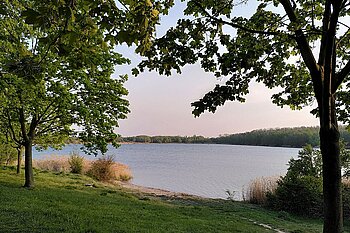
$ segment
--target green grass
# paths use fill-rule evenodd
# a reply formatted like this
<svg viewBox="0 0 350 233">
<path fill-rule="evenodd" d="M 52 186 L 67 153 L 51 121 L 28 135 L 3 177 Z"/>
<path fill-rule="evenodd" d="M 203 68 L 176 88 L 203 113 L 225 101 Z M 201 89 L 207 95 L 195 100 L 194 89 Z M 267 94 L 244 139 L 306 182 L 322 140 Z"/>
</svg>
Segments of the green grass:
<svg viewBox="0 0 350 233">
<path fill-rule="evenodd" d="M 23 175 L 17 176 L 13 170 L 0 168 L 0 232 L 202 232 L 274 232 L 256 224 L 253 222 L 268 224 L 274 227 L 287 232 L 321 232 L 322 226 L 321 221 L 317 220 L 297 218 L 286 213 L 269 211 L 256 206 L 238 202 L 220 200 L 160 199 L 128 193 L 116 187 L 96 182 L 84 176 L 69 174 L 58 174 L 36 171 L 35 175 L 36 187 L 31 190 L 22 188 L 23 180 Z M 97 187 L 85 187 L 87 183 L 94 183 Z"/>
</svg>

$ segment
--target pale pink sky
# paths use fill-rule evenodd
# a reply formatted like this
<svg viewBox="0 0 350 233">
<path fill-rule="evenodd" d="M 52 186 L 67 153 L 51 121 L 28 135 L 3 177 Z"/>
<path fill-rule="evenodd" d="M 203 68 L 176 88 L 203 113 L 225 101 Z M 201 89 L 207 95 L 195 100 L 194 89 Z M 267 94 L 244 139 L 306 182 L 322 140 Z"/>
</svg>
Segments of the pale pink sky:
<svg viewBox="0 0 350 233">
<path fill-rule="evenodd" d="M 116 67 L 116 74 L 129 73 L 129 79 L 125 86 L 129 91 L 129 95 L 127 98 L 130 102 L 130 108 L 131 112 L 128 116 L 128 119 L 119 121 L 120 126 L 117 132 L 123 136 L 144 135 L 174 135 L 189 136 L 193 135 L 214 136 L 250 131 L 256 129 L 281 127 L 312 126 L 318 125 L 318 120 L 308 112 L 313 108 L 306 108 L 300 111 L 292 111 L 287 107 L 281 108 L 271 103 L 270 97 L 273 92 L 265 87 L 261 84 L 253 83 L 251 85 L 250 92 L 245 103 L 228 102 L 223 106 L 218 108 L 216 114 L 206 113 L 195 119 L 191 113 L 192 109 L 190 103 L 199 99 L 214 87 L 216 83 L 221 83 L 212 74 L 206 73 L 200 69 L 199 65 L 189 65 L 184 67 L 181 74 L 173 74 L 171 77 L 161 76 L 154 72 L 151 73 L 147 72 L 141 74 L 136 78 L 130 75 L 130 69 L 137 64 L 140 58 L 133 53 L 131 49 L 123 48 L 117 50 L 132 60 L 132 66 Z M 175 24 L 176 20 L 181 13 L 184 5 L 178 5 L 171 11 L 169 16 L 163 19 L 158 34 L 162 34 L 166 29 Z M 241 14 L 246 12 L 239 11 Z"/>
</svg>

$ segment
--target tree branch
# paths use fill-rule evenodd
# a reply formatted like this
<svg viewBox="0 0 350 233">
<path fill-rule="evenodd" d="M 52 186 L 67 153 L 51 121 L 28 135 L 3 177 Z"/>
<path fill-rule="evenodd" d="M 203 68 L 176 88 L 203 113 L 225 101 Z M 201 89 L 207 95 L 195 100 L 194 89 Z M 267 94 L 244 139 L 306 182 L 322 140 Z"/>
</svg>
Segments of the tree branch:
<svg viewBox="0 0 350 233">
<path fill-rule="evenodd" d="M 333 94 L 339 87 L 345 79 L 350 73 L 350 60 L 349 60 L 342 70 L 336 74 L 336 83 L 333 87 L 332 92 Z"/>
<path fill-rule="evenodd" d="M 256 34 L 271 35 L 285 35 L 292 36 L 288 34 L 284 34 L 280 32 L 270 31 L 262 31 L 249 28 L 242 26 L 242 25 L 227 21 L 224 20 L 220 18 L 215 17 L 208 12 L 201 4 L 196 1 L 194 1 L 196 5 L 200 8 L 207 17 L 219 23 L 227 25 L 232 27 L 236 29 L 240 29 L 244 31 Z"/>
<path fill-rule="evenodd" d="M 24 111 L 22 107 L 19 111 L 19 118 L 21 129 L 22 136 L 25 141 L 28 142 L 29 140 L 26 129 L 25 122 L 25 120 Z"/>
<path fill-rule="evenodd" d="M 38 124 L 42 122 L 45 122 L 43 121 L 41 120 L 43 119 L 46 119 L 46 117 L 44 118 L 45 114 L 49 111 L 50 107 L 53 106 L 54 102 L 53 100 L 45 109 L 41 115 L 39 115 L 37 121 L 38 119 Z M 47 115 L 49 117 L 52 113 L 52 112 Z"/>
<path fill-rule="evenodd" d="M 340 43 L 341 43 L 343 39 L 347 37 L 347 36 L 350 32 L 350 27 L 338 40 L 336 44 L 337 48 L 338 47 Z"/>
<path fill-rule="evenodd" d="M 314 56 L 307 40 L 302 30 L 303 29 L 298 29 L 294 32 L 295 34 L 295 39 L 298 45 L 299 49 L 300 52 L 306 65 L 312 74 L 318 73 L 319 67 L 317 64 Z M 288 0 L 280 0 L 280 2 L 284 8 L 286 13 L 287 13 L 288 17 L 292 23 L 297 23 L 297 17 L 294 11 L 294 9 L 290 1 Z"/>
<path fill-rule="evenodd" d="M 44 55 L 40 60 L 38 64 L 40 65 L 46 57 L 48 54 L 51 48 L 51 46 L 52 46 L 56 43 L 66 30 L 67 30 L 70 17 L 72 17 L 71 14 L 69 17 L 68 15 L 65 21 L 64 28 L 63 28 L 49 45 Z"/>
<path fill-rule="evenodd" d="M 33 140 L 35 136 L 35 130 L 37 126 L 38 120 L 37 121 L 37 117 L 38 116 L 34 115 L 31 121 L 29 129 L 28 136 L 29 136 L 31 140 Z"/>
<path fill-rule="evenodd" d="M 15 131 L 12 124 L 11 117 L 8 111 L 6 111 L 6 116 L 8 123 L 9 128 L 11 132 L 12 136 L 11 138 L 18 144 L 20 144 L 20 142 L 17 138 L 15 132 Z"/>
</svg>

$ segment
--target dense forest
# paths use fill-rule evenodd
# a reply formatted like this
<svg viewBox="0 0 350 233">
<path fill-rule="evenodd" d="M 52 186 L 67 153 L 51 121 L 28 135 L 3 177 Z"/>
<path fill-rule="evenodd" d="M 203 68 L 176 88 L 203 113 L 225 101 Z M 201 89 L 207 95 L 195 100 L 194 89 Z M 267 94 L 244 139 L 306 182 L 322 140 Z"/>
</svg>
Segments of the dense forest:
<svg viewBox="0 0 350 233">
<path fill-rule="evenodd" d="M 311 144 L 313 146 L 319 146 L 319 127 L 296 127 L 294 128 L 285 128 L 267 129 L 255 130 L 250 132 L 227 135 L 211 138 L 206 138 L 202 136 L 198 136 L 194 135 L 189 137 L 185 136 L 150 136 L 144 135 L 129 137 L 124 137 L 120 138 L 119 142 L 130 143 L 197 143 L 220 144 L 245 145 L 263 146 L 286 147 L 302 147 L 307 144 Z M 344 127 L 340 127 L 340 131 L 341 137 L 348 146 L 350 145 L 350 132 Z"/>
<path fill-rule="evenodd" d="M 156 136 L 138 135 L 140 136 L 125 137 L 121 138 L 119 142 L 130 143 L 212 143 L 210 139 L 211 138 L 206 138 L 202 136 L 196 136 L 198 135 L 190 136 Z"/>
<path fill-rule="evenodd" d="M 297 127 L 293 128 L 285 128 L 269 129 L 255 130 L 250 132 L 228 135 L 223 136 L 215 138 L 211 138 L 212 143 L 223 144 L 245 145 L 266 146 L 291 147 L 301 147 L 306 144 L 310 144 L 313 146 L 319 146 L 319 127 Z M 341 136 L 345 143 L 350 144 L 350 134 L 345 127 L 339 127 Z"/>
</svg>

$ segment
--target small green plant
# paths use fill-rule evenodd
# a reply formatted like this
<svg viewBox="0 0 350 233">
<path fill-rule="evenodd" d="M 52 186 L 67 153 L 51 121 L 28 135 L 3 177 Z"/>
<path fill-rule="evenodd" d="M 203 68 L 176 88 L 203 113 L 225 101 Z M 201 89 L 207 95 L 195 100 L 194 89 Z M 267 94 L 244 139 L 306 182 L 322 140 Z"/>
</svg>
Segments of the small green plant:
<svg viewBox="0 0 350 233">
<path fill-rule="evenodd" d="M 68 161 L 70 166 L 71 170 L 72 173 L 81 174 L 83 173 L 84 159 L 85 158 L 81 156 L 76 152 L 71 152 L 71 154 Z"/>
</svg>

